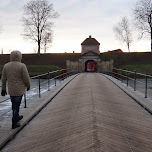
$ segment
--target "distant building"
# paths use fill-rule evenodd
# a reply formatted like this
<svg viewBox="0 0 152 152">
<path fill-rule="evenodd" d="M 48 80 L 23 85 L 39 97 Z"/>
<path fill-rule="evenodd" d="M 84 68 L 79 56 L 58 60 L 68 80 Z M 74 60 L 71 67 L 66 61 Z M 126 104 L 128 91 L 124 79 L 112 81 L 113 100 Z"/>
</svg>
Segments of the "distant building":
<svg viewBox="0 0 152 152">
<path fill-rule="evenodd" d="M 107 52 L 124 52 L 120 49 L 118 49 L 109 51 Z"/>
<path fill-rule="evenodd" d="M 82 55 L 90 51 L 96 53 L 96 54 L 100 54 L 99 47 L 100 47 L 100 43 L 94 38 L 93 39 L 90 35 L 88 39 L 87 37 L 81 44 L 82 49 L 81 53 Z"/>
<path fill-rule="evenodd" d="M 100 52 L 99 50 L 100 44 L 96 39 L 91 37 L 90 35 L 88 39 L 87 37 L 81 44 L 82 49 L 81 52 L 81 59 L 82 67 L 82 71 L 89 72 L 96 72 L 100 69 L 98 69 L 98 64 L 100 61 Z"/>
<path fill-rule="evenodd" d="M 73 61 L 67 60 L 66 64 L 67 66 L 67 68 L 84 72 L 95 72 L 106 71 L 104 72 L 112 71 L 113 66 L 113 62 L 112 60 L 108 61 L 101 61 L 100 50 L 100 44 L 96 39 L 89 36 L 89 38 L 86 38 L 81 44 L 82 49 L 81 52 L 81 58 L 77 61 Z"/>
</svg>

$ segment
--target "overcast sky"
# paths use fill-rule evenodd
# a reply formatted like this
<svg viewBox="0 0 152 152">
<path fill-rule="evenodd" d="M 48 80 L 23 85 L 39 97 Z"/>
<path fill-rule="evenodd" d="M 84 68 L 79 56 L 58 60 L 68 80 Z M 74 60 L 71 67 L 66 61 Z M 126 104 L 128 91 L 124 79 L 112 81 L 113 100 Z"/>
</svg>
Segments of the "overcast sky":
<svg viewBox="0 0 152 152">
<path fill-rule="evenodd" d="M 100 52 L 105 52 L 109 50 L 119 49 L 119 48 L 126 52 L 127 52 L 127 47 L 119 42 L 114 36 L 113 28 L 115 24 L 119 22 L 122 17 L 127 16 L 130 20 L 132 15 L 132 11 L 135 7 L 137 0 L 49 0 L 49 2 L 53 4 L 55 9 L 60 15 L 60 17 L 54 20 L 53 34 L 53 38 L 52 47 L 46 53 L 55 53 L 73 52 L 73 51 L 77 52 L 81 52 L 81 43 L 90 35 L 97 40 L 100 44 Z M 23 9 L 24 5 L 28 3 L 30 0 L 0 0 L 0 24 L 2 28 L 0 35 L 0 50 L 3 49 L 4 53 L 9 53 L 13 50 L 19 50 L 23 53 L 34 53 L 37 49 L 37 44 L 27 40 L 23 39 L 22 35 L 24 27 L 23 27 L 21 19 L 23 15 Z M 134 43 L 132 44 L 131 51 L 133 52 L 150 51 L 150 41 L 148 40 L 141 41 L 137 41 L 137 37 L 134 37 Z"/>
</svg>

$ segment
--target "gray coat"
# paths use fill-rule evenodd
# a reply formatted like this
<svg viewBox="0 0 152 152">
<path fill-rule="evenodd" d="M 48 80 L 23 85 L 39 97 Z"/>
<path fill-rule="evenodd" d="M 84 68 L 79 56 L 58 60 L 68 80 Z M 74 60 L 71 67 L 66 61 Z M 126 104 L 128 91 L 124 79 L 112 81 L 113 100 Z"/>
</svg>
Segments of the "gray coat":
<svg viewBox="0 0 152 152">
<path fill-rule="evenodd" d="M 2 73 L 2 90 L 6 90 L 6 83 L 8 83 L 8 91 L 9 95 L 14 96 L 20 96 L 25 94 L 25 92 L 26 88 L 30 88 L 30 84 L 29 75 L 25 64 L 21 63 L 22 55 L 20 51 L 12 51 L 10 55 L 10 59 L 11 61 L 9 63 L 5 64 Z"/>
</svg>

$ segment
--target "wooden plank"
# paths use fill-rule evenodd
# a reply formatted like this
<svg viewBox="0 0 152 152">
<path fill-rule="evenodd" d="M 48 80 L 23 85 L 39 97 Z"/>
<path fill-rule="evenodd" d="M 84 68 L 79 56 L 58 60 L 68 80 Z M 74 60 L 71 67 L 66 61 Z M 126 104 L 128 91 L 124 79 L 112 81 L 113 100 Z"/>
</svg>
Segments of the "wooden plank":
<svg viewBox="0 0 152 152">
<path fill-rule="evenodd" d="M 26 151 L 47 152 L 90 152 L 94 151 L 115 152 L 132 152 L 136 151 L 141 152 L 151 152 L 152 146 L 151 141 L 152 143 L 152 116 L 144 109 L 140 106 L 131 98 L 127 95 L 110 81 L 106 78 L 99 74 L 91 73 L 86 73 L 78 76 L 61 91 L 29 124 L 17 135 L 15 139 L 6 146 L 2 151 L 3 152 L 12 150 L 18 152 Z"/>
</svg>

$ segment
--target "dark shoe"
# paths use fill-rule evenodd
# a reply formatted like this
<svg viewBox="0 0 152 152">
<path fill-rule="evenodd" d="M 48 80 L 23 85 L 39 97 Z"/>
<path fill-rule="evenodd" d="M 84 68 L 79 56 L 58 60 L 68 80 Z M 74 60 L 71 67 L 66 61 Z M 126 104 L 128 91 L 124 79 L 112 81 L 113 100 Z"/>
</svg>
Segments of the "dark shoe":
<svg viewBox="0 0 152 152">
<path fill-rule="evenodd" d="M 17 120 L 18 123 L 22 118 L 23 120 L 23 116 L 19 116 L 18 118 L 18 122 Z"/>
<path fill-rule="evenodd" d="M 12 129 L 14 129 L 21 126 L 20 125 L 19 123 L 16 123 L 12 124 Z"/>
</svg>

